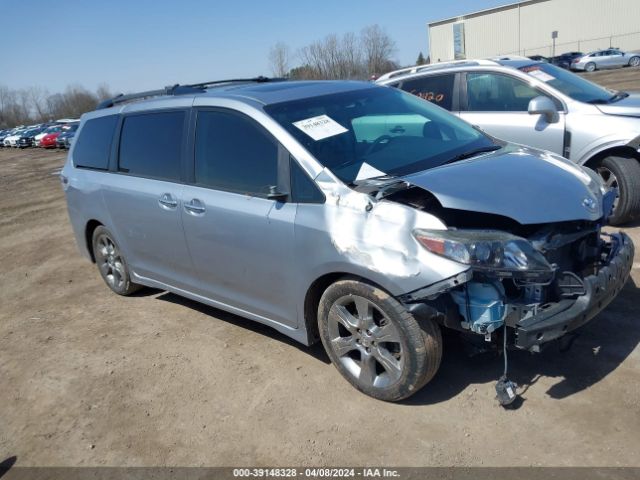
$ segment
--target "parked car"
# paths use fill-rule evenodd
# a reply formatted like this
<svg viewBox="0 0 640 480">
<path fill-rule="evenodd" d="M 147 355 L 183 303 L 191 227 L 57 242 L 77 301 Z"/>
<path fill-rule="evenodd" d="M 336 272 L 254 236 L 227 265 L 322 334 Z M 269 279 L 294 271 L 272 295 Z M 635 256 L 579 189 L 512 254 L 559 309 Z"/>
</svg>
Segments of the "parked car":
<svg viewBox="0 0 640 480">
<path fill-rule="evenodd" d="M 77 129 L 79 124 L 75 123 L 76 124 L 70 124 L 63 126 L 62 130 L 56 139 L 56 148 L 68 148 L 67 143 L 67 138 L 74 135 Z"/>
<path fill-rule="evenodd" d="M 39 146 L 43 148 L 56 148 L 56 141 L 57 137 L 61 134 L 61 130 L 51 133 L 49 133 L 42 137 L 40 141 Z"/>
<path fill-rule="evenodd" d="M 401 88 L 443 107 L 498 138 L 553 152 L 599 173 L 607 185 L 615 188 L 619 194 L 610 223 L 621 224 L 638 217 L 640 213 L 640 95 L 607 90 L 579 76 L 548 63 L 534 62 L 525 58 L 502 57 L 494 60 L 469 61 L 464 64 L 439 64 L 415 74 L 392 78 L 383 75 L 378 83 Z"/>
<path fill-rule="evenodd" d="M 545 62 L 546 63 L 550 62 L 551 59 L 547 57 L 540 55 L 532 55 L 528 57 L 528 58 L 535 61 Z"/>
<path fill-rule="evenodd" d="M 571 68 L 571 65 L 574 59 L 581 57 L 584 55 L 582 52 L 567 52 L 555 57 L 553 57 L 550 62 L 551 63 L 562 68 L 567 69 L 567 70 Z"/>
<path fill-rule="evenodd" d="M 571 67 L 572 70 L 580 70 L 590 72 L 600 69 L 605 69 L 620 68 L 628 66 L 636 67 L 640 66 L 640 53 L 625 53 L 618 49 L 607 49 L 590 53 L 572 60 Z"/>
<path fill-rule="evenodd" d="M 437 373 L 442 355 L 441 328 L 450 328 L 482 340 L 533 351 L 587 322 L 613 300 L 626 281 L 633 261 L 633 244 L 625 233 L 600 233 L 616 198 L 596 174 L 554 154 L 496 140 L 440 108 L 397 89 L 361 82 L 269 82 L 261 77 L 254 82 L 240 81 L 180 86 L 161 90 L 150 100 L 127 104 L 135 95 L 107 100 L 98 110 L 84 115 L 61 176 L 76 242 L 114 293 L 127 296 L 143 286 L 160 288 L 266 324 L 306 345 L 321 340 L 336 369 L 356 388 L 377 399 L 396 401 L 414 394 Z"/>
<path fill-rule="evenodd" d="M 10 129 L 0 130 L 0 147 L 4 147 L 4 140 L 7 136 L 11 135 L 11 131 Z"/>
<path fill-rule="evenodd" d="M 24 130 L 20 129 L 21 130 L 14 130 L 11 134 L 6 136 L 3 141 L 4 146 L 7 147 L 17 147 L 17 142 Z"/>
<path fill-rule="evenodd" d="M 69 149 L 70 149 L 72 144 L 75 137 L 76 131 L 72 131 L 74 132 L 70 132 L 66 135 L 64 139 L 64 144 L 65 142 L 64 148 Z"/>
<path fill-rule="evenodd" d="M 58 133 L 60 132 L 62 127 L 58 124 L 54 124 L 49 126 L 43 131 L 35 136 L 33 142 L 33 146 L 37 146 L 38 147 L 42 146 L 41 143 L 42 139 L 47 135 L 53 133 Z"/>
<path fill-rule="evenodd" d="M 33 138 L 43 130 L 43 128 L 33 128 L 28 130 L 21 134 L 17 141 L 17 146 L 20 148 L 24 148 L 31 147 L 33 143 Z"/>
</svg>

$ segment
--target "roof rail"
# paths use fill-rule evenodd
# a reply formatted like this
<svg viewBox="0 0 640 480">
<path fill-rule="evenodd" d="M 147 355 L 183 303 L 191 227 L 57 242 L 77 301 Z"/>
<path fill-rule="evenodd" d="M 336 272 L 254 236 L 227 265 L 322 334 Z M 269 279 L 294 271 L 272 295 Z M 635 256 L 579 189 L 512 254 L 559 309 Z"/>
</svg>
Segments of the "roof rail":
<svg viewBox="0 0 640 480">
<path fill-rule="evenodd" d="M 141 99 L 159 96 L 178 95 L 201 93 L 205 92 L 208 87 L 236 83 L 262 83 L 288 80 L 285 78 L 272 78 L 261 76 L 256 77 L 237 79 L 216 80 L 207 82 L 183 85 L 177 84 L 159 89 L 124 95 L 120 94 L 112 98 L 100 102 L 95 110 L 109 108 L 122 103 L 137 99 Z"/>
</svg>

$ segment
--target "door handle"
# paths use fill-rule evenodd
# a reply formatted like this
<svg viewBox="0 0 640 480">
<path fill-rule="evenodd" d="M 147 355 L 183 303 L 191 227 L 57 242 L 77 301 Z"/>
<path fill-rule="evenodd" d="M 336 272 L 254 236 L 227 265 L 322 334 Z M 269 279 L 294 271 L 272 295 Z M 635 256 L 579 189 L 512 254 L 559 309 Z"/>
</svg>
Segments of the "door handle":
<svg viewBox="0 0 640 480">
<path fill-rule="evenodd" d="M 394 128 L 389 131 L 392 133 L 404 133 L 405 131 L 405 129 L 401 126 L 395 126 Z"/>
<path fill-rule="evenodd" d="M 184 204 L 184 208 L 190 213 L 195 214 L 201 214 L 205 213 L 206 209 L 203 203 L 198 199 L 193 198 L 190 202 Z"/>
<path fill-rule="evenodd" d="M 177 207 L 178 203 L 173 197 L 170 193 L 165 193 L 160 197 L 159 201 L 158 199 L 160 205 L 164 208 L 169 209 L 174 209 Z"/>
</svg>

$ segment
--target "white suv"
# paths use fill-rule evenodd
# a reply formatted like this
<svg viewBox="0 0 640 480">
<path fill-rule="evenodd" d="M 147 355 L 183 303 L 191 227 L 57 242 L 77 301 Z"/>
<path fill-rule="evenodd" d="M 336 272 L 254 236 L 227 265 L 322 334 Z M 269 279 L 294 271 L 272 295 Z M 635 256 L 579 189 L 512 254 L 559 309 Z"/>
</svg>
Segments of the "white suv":
<svg viewBox="0 0 640 480">
<path fill-rule="evenodd" d="M 618 194 L 610 223 L 621 224 L 638 217 L 640 213 L 640 95 L 608 90 L 549 63 L 536 62 L 524 57 L 503 57 L 490 60 L 462 61 L 436 64 L 388 73 L 376 81 L 381 84 L 397 87 L 437 104 L 497 138 L 554 152 L 598 172 L 608 186 L 617 188 Z M 392 127 L 388 135 L 394 135 Z"/>
</svg>

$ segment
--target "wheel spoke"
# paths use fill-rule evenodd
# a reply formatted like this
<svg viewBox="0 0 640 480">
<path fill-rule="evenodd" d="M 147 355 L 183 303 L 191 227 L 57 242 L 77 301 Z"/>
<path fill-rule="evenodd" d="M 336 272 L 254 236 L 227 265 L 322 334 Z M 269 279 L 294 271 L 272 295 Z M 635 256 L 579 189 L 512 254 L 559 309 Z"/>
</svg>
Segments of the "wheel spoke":
<svg viewBox="0 0 640 480">
<path fill-rule="evenodd" d="M 389 376 L 391 382 L 393 382 L 400 378 L 402 371 L 401 361 L 395 358 L 387 349 L 378 347 L 372 351 L 373 356 L 382 366 Z"/>
<path fill-rule="evenodd" d="M 360 363 L 359 381 L 365 384 L 369 385 L 373 385 L 376 377 L 376 367 L 375 369 L 376 362 L 373 356 L 368 354 L 362 354 L 362 359 Z"/>
<path fill-rule="evenodd" d="M 109 274 L 110 268 L 108 262 L 104 261 L 99 264 L 99 267 L 104 276 L 105 275 Z"/>
<path fill-rule="evenodd" d="M 362 297 L 354 296 L 354 301 L 356 308 L 358 317 L 360 321 L 360 325 L 366 328 L 370 327 L 373 323 L 373 307 L 371 303 L 366 299 Z"/>
<path fill-rule="evenodd" d="M 339 357 L 343 357 L 348 353 L 356 348 L 356 344 L 355 339 L 352 335 L 348 337 L 338 337 L 331 340 L 331 344 L 334 351 Z"/>
<path fill-rule="evenodd" d="M 336 321 L 340 323 L 349 331 L 353 333 L 360 326 L 360 322 L 358 318 L 354 317 L 343 305 L 334 304 L 331 308 L 330 312 L 330 316 Z"/>
<path fill-rule="evenodd" d="M 125 276 L 125 271 L 124 266 L 119 259 L 114 262 L 114 269 L 118 274 L 121 279 L 123 279 Z"/>
<path fill-rule="evenodd" d="M 372 329 L 372 334 L 377 342 L 394 342 L 399 343 L 399 339 L 396 331 L 387 320 L 386 324 L 381 326 L 377 326 Z"/>
</svg>

